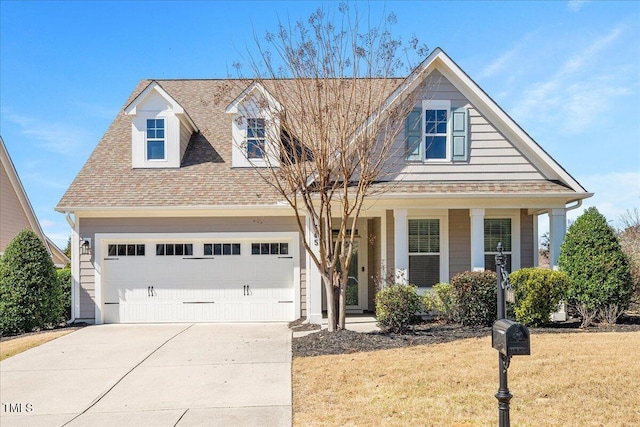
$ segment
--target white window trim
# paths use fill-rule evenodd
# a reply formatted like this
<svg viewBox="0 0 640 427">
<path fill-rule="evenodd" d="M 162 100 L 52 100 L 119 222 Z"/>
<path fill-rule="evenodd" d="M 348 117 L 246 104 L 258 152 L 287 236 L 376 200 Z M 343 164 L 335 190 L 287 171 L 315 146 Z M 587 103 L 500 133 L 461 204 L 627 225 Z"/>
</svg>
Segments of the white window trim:
<svg viewBox="0 0 640 427">
<path fill-rule="evenodd" d="M 422 136 L 420 152 L 422 162 L 427 163 L 440 163 L 451 162 L 451 125 L 452 127 L 451 118 L 451 100 L 422 100 L 422 109 L 421 126 Z M 447 126 L 445 143 L 446 151 L 445 159 L 427 159 L 426 156 L 426 110 L 447 110 Z"/>
<path fill-rule="evenodd" d="M 521 244 L 520 226 L 521 228 L 520 219 L 520 211 L 504 210 L 487 210 L 483 219 L 511 219 L 511 233 L 512 231 L 511 242 L 511 261 L 512 265 L 507 266 L 509 273 L 521 269 L 521 252 L 520 248 Z M 489 251 L 491 252 L 484 251 L 482 256 L 495 251 Z M 483 233 L 483 240 L 484 238 L 484 231 Z"/>
<path fill-rule="evenodd" d="M 168 121 L 165 116 L 156 116 L 154 117 L 148 117 L 144 118 L 145 127 L 144 132 L 144 152 L 145 162 L 167 162 L 167 149 Z M 162 159 L 150 159 L 148 151 L 148 144 L 149 140 L 147 136 L 147 120 L 163 120 L 164 124 L 164 135 L 163 142 L 164 148 L 163 152 L 164 156 Z M 150 141 L 157 141 L 157 139 L 153 139 Z"/>
<path fill-rule="evenodd" d="M 409 255 L 419 255 L 423 254 L 410 253 L 408 249 L 408 234 L 409 228 L 408 224 L 409 220 L 424 219 L 438 219 L 440 228 L 440 275 L 439 282 L 447 283 L 450 281 L 449 274 L 449 234 L 448 211 L 434 212 L 422 214 L 417 212 L 408 214 L 406 218 L 406 229 L 407 255 L 406 262 L 407 268 L 406 277 L 407 281 L 409 277 L 408 264 Z M 420 287 L 418 291 L 422 294 L 428 288 Z"/>
</svg>

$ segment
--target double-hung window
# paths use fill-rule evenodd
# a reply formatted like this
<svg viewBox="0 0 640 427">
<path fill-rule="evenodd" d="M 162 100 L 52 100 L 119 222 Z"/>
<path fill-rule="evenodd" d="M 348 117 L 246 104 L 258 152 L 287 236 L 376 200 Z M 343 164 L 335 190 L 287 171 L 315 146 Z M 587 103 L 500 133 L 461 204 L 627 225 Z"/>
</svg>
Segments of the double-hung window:
<svg viewBox="0 0 640 427">
<path fill-rule="evenodd" d="M 147 119 L 146 124 L 146 156 L 147 160 L 165 160 L 165 119 Z"/>
<path fill-rule="evenodd" d="M 450 100 L 424 100 L 420 108 L 414 108 L 407 117 L 405 124 L 406 152 L 408 161 L 434 162 L 455 161 L 464 161 L 468 160 L 467 113 L 466 106 L 452 109 Z"/>
<path fill-rule="evenodd" d="M 247 159 L 264 159 L 265 143 L 265 119 L 261 118 L 248 118 L 247 121 Z"/>
<path fill-rule="evenodd" d="M 413 284 L 421 288 L 432 286 L 440 281 L 440 248 L 441 244 L 440 227 L 440 219 L 408 219 L 408 226 L 409 268 L 409 283 Z"/>
<path fill-rule="evenodd" d="M 484 218 L 484 240 L 485 262 L 485 270 L 496 271 L 495 255 L 497 254 L 497 245 L 501 242 L 503 249 L 503 253 L 505 256 L 507 270 L 512 272 L 512 220 L 509 218 Z"/>
<path fill-rule="evenodd" d="M 444 107 L 441 108 L 425 109 L 424 114 L 424 123 L 425 131 L 424 135 L 425 147 L 425 160 L 447 160 L 447 143 L 448 125 L 449 109 Z"/>
</svg>

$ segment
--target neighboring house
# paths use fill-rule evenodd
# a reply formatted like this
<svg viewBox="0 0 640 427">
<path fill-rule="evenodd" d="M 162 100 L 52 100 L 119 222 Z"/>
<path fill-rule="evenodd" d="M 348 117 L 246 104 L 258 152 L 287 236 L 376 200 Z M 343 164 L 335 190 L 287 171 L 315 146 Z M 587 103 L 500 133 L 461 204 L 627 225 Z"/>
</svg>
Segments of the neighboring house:
<svg viewBox="0 0 640 427">
<path fill-rule="evenodd" d="M 56 267 L 62 268 L 70 262 L 64 253 L 44 234 L 26 194 L 1 136 L 0 137 L 0 234 L 0 255 L 4 252 L 6 247 L 19 232 L 27 227 L 34 231 L 44 244 Z"/>
<path fill-rule="evenodd" d="M 141 81 L 57 206 L 73 224 L 72 255 L 75 318 L 91 322 L 290 321 L 305 315 L 313 323 L 321 322 L 324 293 L 318 272 L 306 253 L 301 236 L 291 209 L 255 170 L 268 147 L 259 138 L 266 133 L 260 114 L 238 121 L 240 103 L 250 102 L 252 91 L 269 93 L 257 83 L 222 80 L 158 80 Z M 358 225 L 358 248 L 351 274 L 354 289 L 349 301 L 349 311 L 374 310 L 375 278 L 401 273 L 424 290 L 438 282 L 448 282 L 457 272 L 493 268 L 496 243 L 503 242 L 511 270 L 537 265 L 537 216 L 549 213 L 551 264 L 555 265 L 566 228 L 566 212 L 591 195 L 556 162 L 441 50 L 436 48 L 409 78 L 398 81 L 398 87 L 411 92 L 416 85 L 415 76 L 435 82 L 428 94 L 421 94 L 406 122 L 406 129 L 396 140 L 405 155 L 396 159 L 394 172 L 366 202 Z M 426 135 L 425 121 L 438 120 L 444 131 L 437 135 Z M 425 141 L 435 136 L 440 147 L 427 151 Z"/>
</svg>

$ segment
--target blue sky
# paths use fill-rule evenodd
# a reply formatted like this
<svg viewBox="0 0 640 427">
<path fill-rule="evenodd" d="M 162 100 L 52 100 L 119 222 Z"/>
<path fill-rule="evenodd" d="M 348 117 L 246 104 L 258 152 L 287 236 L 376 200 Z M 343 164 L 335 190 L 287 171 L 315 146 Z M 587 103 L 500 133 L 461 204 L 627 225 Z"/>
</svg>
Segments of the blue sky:
<svg viewBox="0 0 640 427">
<path fill-rule="evenodd" d="M 254 45 L 253 37 L 275 29 L 277 20 L 303 20 L 323 2 L 149 2 L 101 2 L 0 1 L 0 131 L 44 231 L 62 247 L 70 232 L 63 215 L 52 210 L 140 79 L 149 78 L 226 78 L 233 62 Z M 412 1 L 371 2 L 358 4 L 361 11 L 369 7 L 374 18 L 385 9 L 398 15 L 393 34 L 406 41 L 414 34 L 431 48 L 442 47 L 496 102 L 504 108 L 533 138 L 595 196 L 582 206 L 596 205 L 614 224 L 624 210 L 640 207 L 640 2 L 590 1 L 573 0 L 548 2 Z M 581 212 L 582 208 L 569 213 L 572 220 Z M 334 7 L 336 3 L 324 3 L 324 7 Z"/>
</svg>

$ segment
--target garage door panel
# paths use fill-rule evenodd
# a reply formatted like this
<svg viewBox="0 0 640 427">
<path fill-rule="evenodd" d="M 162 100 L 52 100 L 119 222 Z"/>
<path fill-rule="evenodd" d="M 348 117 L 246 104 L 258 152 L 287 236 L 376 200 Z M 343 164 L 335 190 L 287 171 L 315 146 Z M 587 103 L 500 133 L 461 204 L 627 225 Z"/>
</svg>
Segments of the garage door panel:
<svg viewBox="0 0 640 427">
<path fill-rule="evenodd" d="M 102 276 L 104 303 L 104 318 L 104 322 L 157 322 L 276 321 L 292 321 L 295 315 L 294 304 L 293 274 L 295 264 L 293 258 L 270 255 L 253 255 L 246 249 L 255 238 L 247 239 L 242 245 L 241 255 L 217 255 L 212 257 L 158 256 L 155 252 L 156 241 L 146 241 L 147 256 L 123 257 L 116 259 L 104 259 Z M 193 244 L 195 254 L 202 254 L 199 242 Z"/>
</svg>

